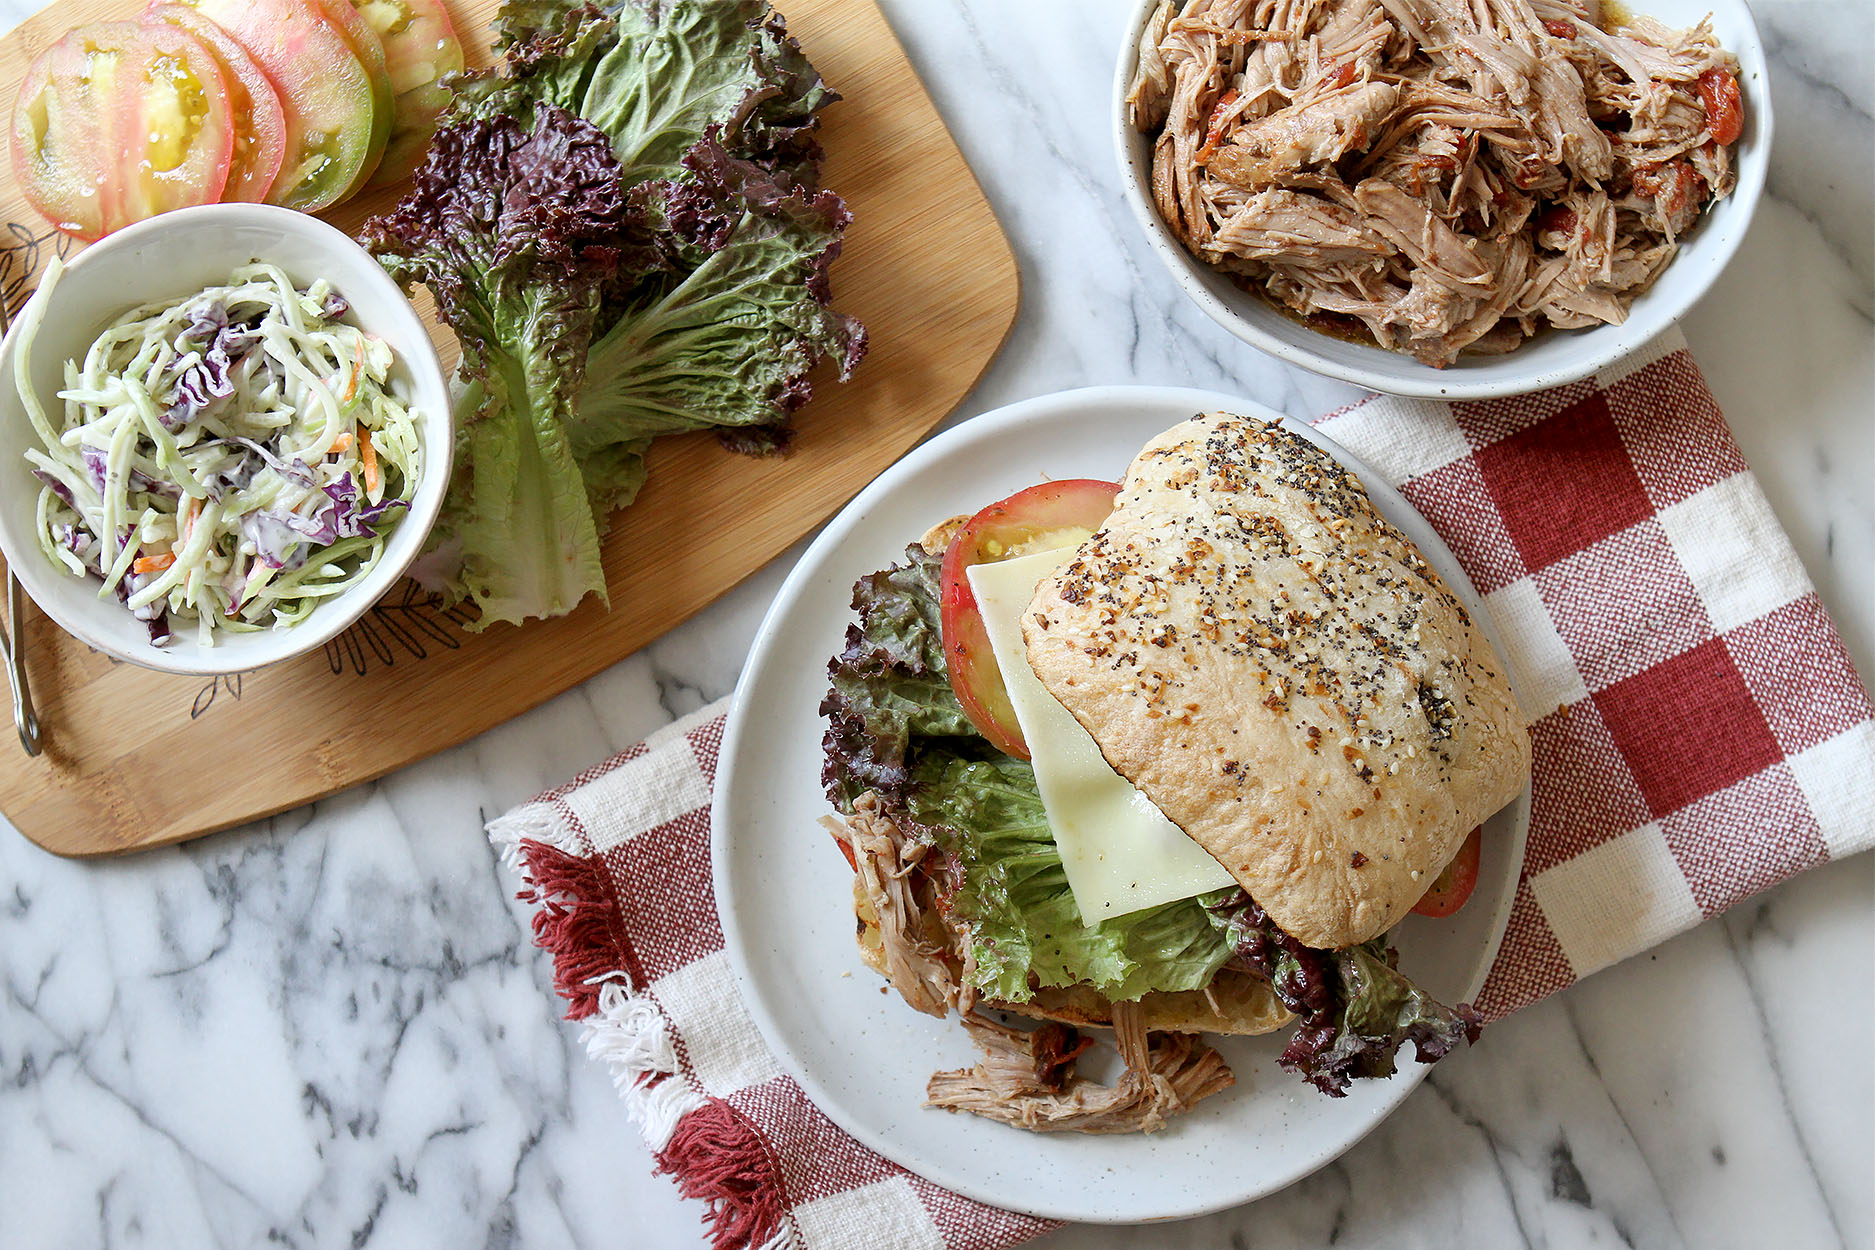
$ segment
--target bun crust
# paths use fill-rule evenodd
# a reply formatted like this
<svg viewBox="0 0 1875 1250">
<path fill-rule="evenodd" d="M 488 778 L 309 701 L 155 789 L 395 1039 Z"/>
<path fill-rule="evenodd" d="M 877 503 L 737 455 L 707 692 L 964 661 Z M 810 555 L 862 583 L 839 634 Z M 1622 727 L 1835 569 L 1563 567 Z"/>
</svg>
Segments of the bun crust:
<svg viewBox="0 0 1875 1250">
<path fill-rule="evenodd" d="M 927 530 L 919 540 L 919 544 L 928 552 L 941 555 L 956 535 L 971 519 L 971 514 L 958 514 L 938 523 Z"/>
<path fill-rule="evenodd" d="M 1132 463 L 1111 517 L 1062 570 L 1041 584 L 1022 621 L 1029 659 L 1042 684 L 1089 730 L 1110 763 L 1228 869 L 1281 928 L 1309 946 L 1330 950 L 1364 941 L 1389 929 L 1416 903 L 1471 830 L 1525 789 L 1531 744 L 1502 667 L 1469 613 L 1411 543 L 1377 513 L 1359 480 L 1313 444 L 1277 425 L 1213 412 L 1175 426 L 1150 442 Z"/>
</svg>

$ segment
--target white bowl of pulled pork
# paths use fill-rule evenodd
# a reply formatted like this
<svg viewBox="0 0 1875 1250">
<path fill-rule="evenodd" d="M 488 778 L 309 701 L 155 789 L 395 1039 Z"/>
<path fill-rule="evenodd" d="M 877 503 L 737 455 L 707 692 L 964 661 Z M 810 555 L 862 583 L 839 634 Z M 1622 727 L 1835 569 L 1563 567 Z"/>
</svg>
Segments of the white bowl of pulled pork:
<svg viewBox="0 0 1875 1250">
<path fill-rule="evenodd" d="M 1322 374 L 1391 394 L 1477 399 L 1550 387 L 1595 373 L 1660 333 L 1702 296 L 1742 240 L 1764 183 L 1771 133 L 1769 92 L 1760 37 L 1742 0 L 1642 0 L 1643 12 L 1582 0 L 1146 0 L 1128 31 L 1116 81 L 1115 122 L 1123 184 L 1155 251 L 1201 309 L 1248 344 Z"/>
</svg>

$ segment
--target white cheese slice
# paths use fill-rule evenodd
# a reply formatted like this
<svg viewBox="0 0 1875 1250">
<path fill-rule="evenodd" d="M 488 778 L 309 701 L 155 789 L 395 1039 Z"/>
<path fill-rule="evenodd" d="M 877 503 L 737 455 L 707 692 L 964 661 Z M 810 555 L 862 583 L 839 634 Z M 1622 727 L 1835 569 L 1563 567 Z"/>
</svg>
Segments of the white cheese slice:
<svg viewBox="0 0 1875 1250">
<path fill-rule="evenodd" d="M 967 573 L 1033 763 L 1038 788 L 1083 922 L 1088 924 L 1231 885 L 1234 880 L 1222 865 L 1161 813 L 1148 798 L 1109 766 L 1089 733 L 1041 683 L 1028 663 L 1020 622 L 1038 582 L 1064 564 L 1075 548 L 1066 547 L 969 567 Z"/>
</svg>

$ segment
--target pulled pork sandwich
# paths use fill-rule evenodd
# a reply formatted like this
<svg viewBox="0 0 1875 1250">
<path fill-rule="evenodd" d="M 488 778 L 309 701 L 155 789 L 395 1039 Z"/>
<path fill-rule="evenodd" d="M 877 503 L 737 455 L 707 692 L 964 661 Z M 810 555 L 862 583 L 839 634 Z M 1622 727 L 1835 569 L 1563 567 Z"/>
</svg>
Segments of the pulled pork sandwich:
<svg viewBox="0 0 1875 1250">
<path fill-rule="evenodd" d="M 1133 125 L 1153 138 L 1152 192 L 1160 217 L 1192 253 L 1321 330 L 1369 341 L 1442 368 L 1464 353 L 1505 353 L 1539 330 L 1622 322 L 1633 300 L 1654 282 L 1706 205 L 1730 193 L 1736 182 L 1731 149 L 1745 129 L 1737 63 L 1704 23 L 1681 31 L 1586 0 L 1168 0 L 1146 22 L 1128 102 Z"/>
<path fill-rule="evenodd" d="M 945 525 L 908 547 L 903 563 L 860 580 L 844 650 L 832 661 L 823 780 L 840 815 L 829 823 L 852 868 L 860 952 L 914 1008 L 941 1018 L 956 1010 L 984 1053 L 976 1067 L 933 1076 L 928 1103 L 1038 1130 L 1149 1131 L 1234 1080 L 1201 1033 L 1261 1033 L 1300 1021 L 1280 1063 L 1331 1096 L 1343 1095 L 1352 1078 L 1390 1076 L 1402 1042 L 1431 1063 L 1480 1029 L 1476 1011 L 1437 1003 L 1400 971 L 1386 932 L 1411 909 L 1449 915 L 1476 881 L 1480 822 L 1523 791 L 1531 763 L 1528 737 L 1492 648 L 1462 605 L 1409 541 L 1378 515 L 1360 482 L 1313 444 L 1276 425 L 1218 412 L 1182 423 L 1149 443 L 1123 483 L 1051 481 Z M 1075 1073 L 1089 1027 L 1111 1028 L 1125 1072 L 1105 1086 Z M 1028 1031 L 997 1021 L 991 1011 L 1042 1022 Z"/>
</svg>

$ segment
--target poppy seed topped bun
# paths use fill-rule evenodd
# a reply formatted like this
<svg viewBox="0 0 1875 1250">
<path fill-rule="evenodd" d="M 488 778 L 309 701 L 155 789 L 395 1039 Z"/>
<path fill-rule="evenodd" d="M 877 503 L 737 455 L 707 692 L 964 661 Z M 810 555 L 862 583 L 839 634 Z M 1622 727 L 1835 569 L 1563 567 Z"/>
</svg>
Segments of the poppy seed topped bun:
<svg viewBox="0 0 1875 1250">
<path fill-rule="evenodd" d="M 1411 909 L 1473 828 L 1524 790 L 1532 761 L 1529 737 L 1499 661 L 1471 615 L 1408 539 L 1380 516 L 1359 480 L 1317 446 L 1276 424 L 1211 412 L 1156 436 L 1133 461 L 1111 516 L 1060 571 L 1042 582 L 1022 620 L 1029 659 L 1041 682 L 1088 730 L 1111 765 L 1226 867 L 1277 925 L 1307 946 L 1333 950 L 1385 933 Z"/>
</svg>

